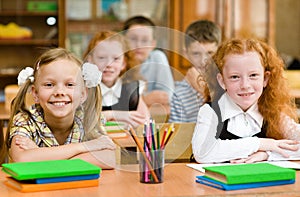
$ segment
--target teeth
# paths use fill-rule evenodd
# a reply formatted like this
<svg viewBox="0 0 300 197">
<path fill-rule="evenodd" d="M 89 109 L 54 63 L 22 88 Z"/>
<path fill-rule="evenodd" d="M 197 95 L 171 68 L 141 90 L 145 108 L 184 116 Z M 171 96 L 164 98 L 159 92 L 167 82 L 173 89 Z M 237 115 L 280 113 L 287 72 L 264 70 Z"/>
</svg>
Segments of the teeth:
<svg viewBox="0 0 300 197">
<path fill-rule="evenodd" d="M 65 104 L 65 102 L 54 102 L 53 105 L 58 106 L 64 106 Z"/>
</svg>

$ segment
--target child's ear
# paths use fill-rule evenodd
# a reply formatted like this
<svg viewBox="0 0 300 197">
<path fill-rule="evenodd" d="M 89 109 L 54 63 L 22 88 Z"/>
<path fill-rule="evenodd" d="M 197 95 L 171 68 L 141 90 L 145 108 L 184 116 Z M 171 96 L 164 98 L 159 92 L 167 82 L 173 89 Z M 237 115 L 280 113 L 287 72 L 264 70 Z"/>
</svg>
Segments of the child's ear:
<svg viewBox="0 0 300 197">
<path fill-rule="evenodd" d="M 271 74 L 270 71 L 265 71 L 264 76 L 263 88 L 264 87 L 268 86 L 267 85 Z"/>
<path fill-rule="evenodd" d="M 31 91 L 33 99 L 35 103 L 39 103 L 39 98 L 37 92 L 37 91 L 34 85 L 31 86 Z"/>
<path fill-rule="evenodd" d="M 219 84 L 222 88 L 222 89 L 226 90 L 225 84 L 224 81 L 222 74 L 218 73 L 217 76 L 217 80 Z"/>
<path fill-rule="evenodd" d="M 126 68 L 127 64 L 125 60 L 124 59 L 121 69 L 122 71 Z"/>
</svg>

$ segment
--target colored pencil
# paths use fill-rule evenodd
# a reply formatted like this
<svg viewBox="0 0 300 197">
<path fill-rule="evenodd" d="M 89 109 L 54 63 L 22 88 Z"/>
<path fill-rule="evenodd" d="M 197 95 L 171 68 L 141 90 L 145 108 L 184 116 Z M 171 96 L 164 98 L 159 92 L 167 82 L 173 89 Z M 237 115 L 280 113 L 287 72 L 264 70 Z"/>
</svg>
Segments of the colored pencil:
<svg viewBox="0 0 300 197">
<path fill-rule="evenodd" d="M 160 148 L 161 146 L 162 148 L 165 141 L 166 135 L 168 130 L 169 129 L 165 128 L 161 142 Z"/>
<path fill-rule="evenodd" d="M 174 132 L 175 129 L 173 127 L 165 142 L 163 145 L 162 147 L 161 145 L 161 149 L 164 149 L 168 142 Z"/>
<path fill-rule="evenodd" d="M 159 182 L 159 181 L 156 174 L 155 173 L 151 164 L 147 157 L 139 140 L 136 135 L 136 133 L 132 127 L 130 125 L 129 130 L 129 131 L 134 140 L 138 147 L 138 148 L 142 154 L 147 165 L 153 178 L 155 182 Z"/>
<path fill-rule="evenodd" d="M 160 131 L 158 126 L 157 126 L 156 130 L 157 134 L 156 132 L 157 142 L 157 148 L 159 151 L 160 147 Z"/>
</svg>

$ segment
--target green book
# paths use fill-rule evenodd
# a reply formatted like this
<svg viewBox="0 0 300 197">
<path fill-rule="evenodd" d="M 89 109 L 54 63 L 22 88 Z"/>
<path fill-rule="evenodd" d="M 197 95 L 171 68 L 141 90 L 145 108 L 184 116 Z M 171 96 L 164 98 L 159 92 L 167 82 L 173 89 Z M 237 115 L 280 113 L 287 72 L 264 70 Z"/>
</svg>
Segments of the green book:
<svg viewBox="0 0 300 197">
<path fill-rule="evenodd" d="M 232 165 L 214 166 L 204 167 L 205 171 L 205 176 L 224 183 L 229 184 L 242 184 L 246 183 L 265 182 L 269 181 L 290 180 L 295 179 L 296 173 L 295 169 L 290 169 L 277 166 L 267 163 L 254 163 L 250 164 L 240 164 Z"/>
<path fill-rule="evenodd" d="M 70 160 L 49 160 L 45 161 L 27 162 L 22 162 L 10 163 L 2 164 L 2 171 L 8 174 L 14 178 L 18 180 L 24 180 L 44 178 L 64 177 L 67 176 L 88 175 L 95 174 L 100 174 L 101 168 L 95 165 L 80 159 L 72 159 Z"/>
</svg>

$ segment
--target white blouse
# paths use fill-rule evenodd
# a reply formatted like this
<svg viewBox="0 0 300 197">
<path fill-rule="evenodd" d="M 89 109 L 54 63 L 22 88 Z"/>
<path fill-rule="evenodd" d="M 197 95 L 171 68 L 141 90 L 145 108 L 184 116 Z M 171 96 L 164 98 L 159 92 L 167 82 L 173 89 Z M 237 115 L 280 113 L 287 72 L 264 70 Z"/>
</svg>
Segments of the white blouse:
<svg viewBox="0 0 300 197">
<path fill-rule="evenodd" d="M 112 87 L 108 87 L 103 83 L 101 81 L 100 85 L 102 94 L 102 105 L 105 106 L 111 106 L 119 102 L 120 96 L 121 98 L 122 84 L 122 79 L 118 78 L 116 82 Z M 144 90 L 144 84 L 145 82 L 140 80 L 139 83 L 139 95 L 141 95 Z"/>
<path fill-rule="evenodd" d="M 257 151 L 258 151 L 260 143 L 259 138 L 255 137 L 250 137 L 261 131 L 263 121 L 263 117 L 259 114 L 257 103 L 252 106 L 245 112 L 231 100 L 229 96 L 225 93 L 218 102 L 221 113 L 222 121 L 229 119 L 227 131 L 242 138 L 239 139 L 225 140 L 217 139 L 215 138 L 217 130 L 218 118 L 214 110 L 207 104 L 203 105 L 198 112 L 197 123 L 194 130 L 192 142 L 193 153 L 196 161 L 203 163 L 223 162 L 239 158 L 245 158 Z M 287 117 L 288 124 L 293 124 L 293 129 L 297 128 L 298 140 L 300 139 L 299 134 L 300 129 L 299 125 Z M 289 133 L 293 133 L 296 131 L 287 129 Z M 290 135 L 291 138 L 286 137 L 290 139 L 294 138 Z"/>
</svg>

